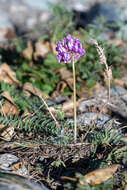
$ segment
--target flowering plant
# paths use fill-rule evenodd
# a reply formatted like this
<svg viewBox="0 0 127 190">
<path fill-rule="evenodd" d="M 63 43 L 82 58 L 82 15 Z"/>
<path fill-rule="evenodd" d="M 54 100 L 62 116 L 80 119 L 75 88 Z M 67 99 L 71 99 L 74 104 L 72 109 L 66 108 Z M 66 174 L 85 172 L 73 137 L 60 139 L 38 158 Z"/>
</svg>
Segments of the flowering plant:
<svg viewBox="0 0 127 190">
<path fill-rule="evenodd" d="M 62 40 L 62 42 L 59 41 L 55 43 L 57 44 L 56 50 L 58 53 L 57 58 L 58 56 L 58 61 L 60 62 L 69 63 L 73 61 L 73 58 L 75 63 L 81 56 L 85 54 L 85 50 L 82 48 L 82 44 L 81 43 L 78 39 L 74 37 L 74 38 L 69 34 L 68 33 L 67 37 Z"/>
<path fill-rule="evenodd" d="M 73 87 L 74 91 L 73 89 L 74 96 L 73 94 L 74 98 L 74 139 L 76 143 L 77 134 L 77 130 L 76 117 L 76 87 L 75 70 L 75 62 L 78 61 L 79 58 L 85 54 L 85 50 L 82 48 L 82 44 L 81 43 L 77 38 L 73 37 L 69 34 L 61 41 L 56 42 L 57 45 L 56 50 L 58 53 L 57 57 L 59 62 L 70 63 L 72 62 L 73 70 Z"/>
</svg>

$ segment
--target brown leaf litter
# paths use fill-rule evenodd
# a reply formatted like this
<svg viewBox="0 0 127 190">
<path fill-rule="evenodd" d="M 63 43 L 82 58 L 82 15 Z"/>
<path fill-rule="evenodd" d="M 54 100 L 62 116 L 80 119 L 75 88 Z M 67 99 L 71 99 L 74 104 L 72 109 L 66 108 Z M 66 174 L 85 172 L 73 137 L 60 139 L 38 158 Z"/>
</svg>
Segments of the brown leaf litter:
<svg viewBox="0 0 127 190">
<path fill-rule="evenodd" d="M 4 83 L 15 84 L 13 85 L 17 84 L 20 84 L 18 80 L 16 78 L 16 74 L 9 66 L 9 64 L 8 66 L 5 62 L 4 64 L 0 65 L 0 82 L 6 82 Z"/>
</svg>

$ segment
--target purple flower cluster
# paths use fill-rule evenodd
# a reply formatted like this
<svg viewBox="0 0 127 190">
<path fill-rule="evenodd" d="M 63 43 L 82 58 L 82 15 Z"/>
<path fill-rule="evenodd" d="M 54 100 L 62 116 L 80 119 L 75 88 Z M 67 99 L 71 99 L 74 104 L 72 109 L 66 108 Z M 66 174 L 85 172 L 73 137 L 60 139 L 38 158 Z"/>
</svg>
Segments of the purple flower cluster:
<svg viewBox="0 0 127 190">
<path fill-rule="evenodd" d="M 72 59 L 73 56 L 74 58 L 75 63 L 81 56 L 85 54 L 85 50 L 82 48 L 82 44 L 81 43 L 78 39 L 74 37 L 74 39 L 69 33 L 66 38 L 65 38 L 61 41 L 56 42 L 57 45 L 56 50 L 58 53 L 57 58 L 58 56 L 58 61 L 61 62 L 68 63 L 72 62 L 73 57 Z"/>
</svg>

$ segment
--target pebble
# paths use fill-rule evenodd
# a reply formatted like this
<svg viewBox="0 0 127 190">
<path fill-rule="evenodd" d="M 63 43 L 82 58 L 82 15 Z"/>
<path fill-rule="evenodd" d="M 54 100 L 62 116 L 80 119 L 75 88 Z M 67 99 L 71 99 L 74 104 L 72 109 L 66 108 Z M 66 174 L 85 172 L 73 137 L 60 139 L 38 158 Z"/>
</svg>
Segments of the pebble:
<svg viewBox="0 0 127 190">
<path fill-rule="evenodd" d="M 5 154 L 1 154 L 0 157 L 0 169 L 9 170 L 11 170 L 11 166 L 15 163 L 19 161 L 19 158 L 14 155 L 6 153 Z"/>
<path fill-rule="evenodd" d="M 89 113 L 84 113 L 77 116 L 77 124 L 83 126 L 89 126 L 94 119 L 96 119 L 96 118 L 98 115 L 98 113 L 97 113 L 87 112 Z M 95 125 L 99 128 L 103 126 L 108 120 L 110 120 L 111 117 L 109 115 L 103 114 L 99 114 L 99 116 L 97 120 L 95 121 Z M 68 122 L 72 124 L 73 124 L 73 119 L 68 119 Z"/>
<path fill-rule="evenodd" d="M 23 164 L 19 169 L 14 172 L 17 174 L 23 176 L 28 176 L 29 174 L 28 170 L 27 169 Z"/>
<path fill-rule="evenodd" d="M 67 97 L 59 95 L 60 96 L 56 96 L 55 99 L 54 97 L 56 104 L 61 104 L 65 102 L 66 100 L 67 102 Z"/>
<path fill-rule="evenodd" d="M 103 40 L 107 41 L 111 39 L 110 38 L 109 34 L 105 33 L 101 33 L 98 37 L 97 41 L 98 40 Z"/>
<path fill-rule="evenodd" d="M 121 96 L 127 93 L 127 90 L 120 86 L 116 86 L 112 88 L 111 89 L 111 96 Z"/>
<path fill-rule="evenodd" d="M 46 104 L 49 106 L 53 106 L 57 104 L 52 100 L 50 99 L 46 99 Z"/>
<path fill-rule="evenodd" d="M 107 105 L 105 110 L 103 110 L 106 114 L 109 109 L 112 113 L 119 115 L 126 119 L 127 117 L 127 90 L 124 88 L 120 86 L 116 86 L 111 88 L 111 96 L 110 100 Z M 107 90 L 101 87 L 101 88 L 95 91 L 89 99 L 85 100 L 85 99 L 81 101 L 79 107 L 78 106 L 78 111 L 83 112 L 87 112 L 93 107 L 98 110 L 99 109 L 100 111 L 107 100 Z"/>
<path fill-rule="evenodd" d="M 121 97 L 123 101 L 124 100 L 127 104 L 127 94 L 126 94 Z"/>
</svg>

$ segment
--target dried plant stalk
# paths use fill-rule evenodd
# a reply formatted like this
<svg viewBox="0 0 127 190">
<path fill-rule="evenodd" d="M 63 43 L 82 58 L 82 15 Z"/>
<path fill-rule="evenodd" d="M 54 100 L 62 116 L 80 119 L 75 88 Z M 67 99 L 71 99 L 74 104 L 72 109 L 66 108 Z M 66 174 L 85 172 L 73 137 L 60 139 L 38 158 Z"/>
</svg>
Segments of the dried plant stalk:
<svg viewBox="0 0 127 190">
<path fill-rule="evenodd" d="M 84 140 L 88 134 L 90 130 L 95 123 L 95 122 L 103 111 L 107 105 L 110 100 L 110 98 L 111 94 L 110 96 L 110 91 L 112 76 L 112 72 L 111 67 L 108 66 L 105 54 L 104 53 L 104 49 L 100 46 L 99 46 L 97 41 L 95 39 L 91 39 L 92 44 L 94 44 L 97 50 L 101 64 L 105 66 L 105 72 L 104 74 L 106 82 L 107 80 L 108 92 L 108 98 L 107 100 L 100 111 L 97 116 L 92 122 L 88 130 L 83 139 Z"/>
<path fill-rule="evenodd" d="M 93 39 L 91 39 L 91 40 L 95 46 L 97 50 L 100 60 L 101 64 L 105 66 L 105 74 L 104 72 L 105 76 L 106 81 L 107 79 L 108 85 L 108 102 L 110 99 L 110 86 L 112 78 L 112 72 L 111 67 L 108 66 L 105 54 L 104 53 L 104 49 L 100 46 L 99 46 L 97 41 Z"/>
<path fill-rule="evenodd" d="M 49 112 L 52 118 L 55 122 L 56 123 L 56 127 L 60 126 L 59 125 L 59 124 L 54 115 L 53 115 L 46 102 L 42 97 L 41 95 L 39 96 L 40 98 L 43 102 L 46 108 Z"/>
</svg>

